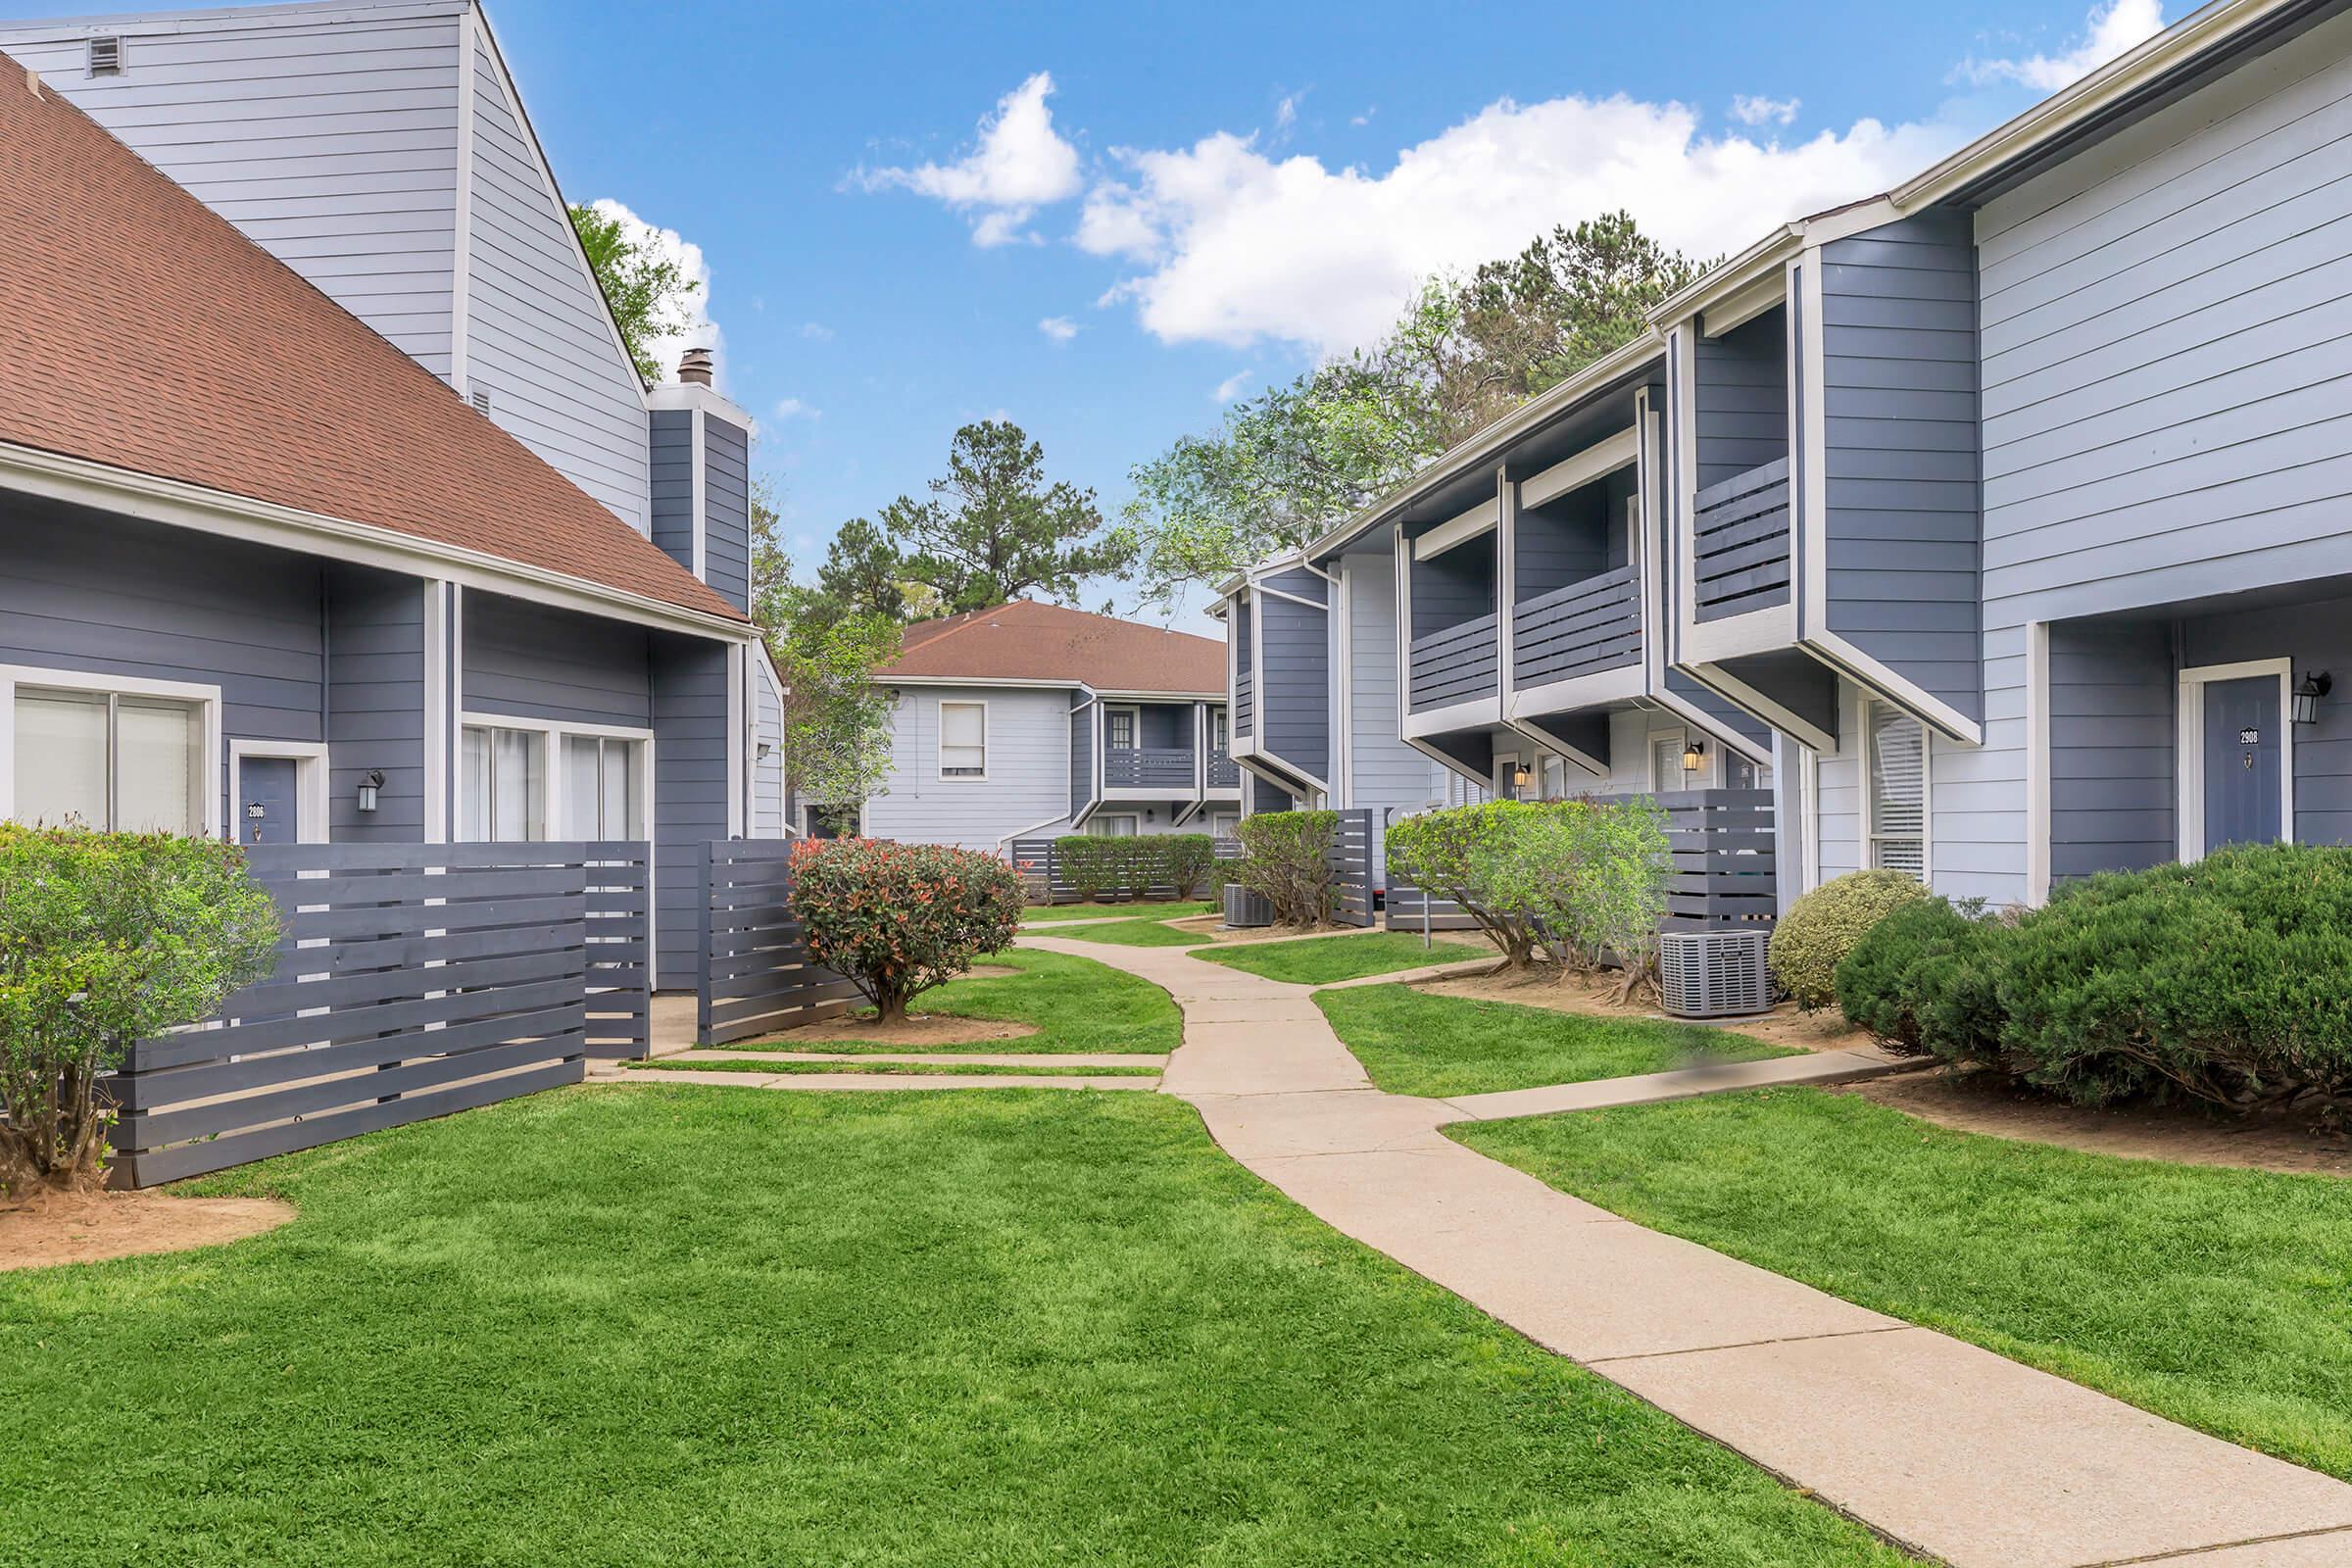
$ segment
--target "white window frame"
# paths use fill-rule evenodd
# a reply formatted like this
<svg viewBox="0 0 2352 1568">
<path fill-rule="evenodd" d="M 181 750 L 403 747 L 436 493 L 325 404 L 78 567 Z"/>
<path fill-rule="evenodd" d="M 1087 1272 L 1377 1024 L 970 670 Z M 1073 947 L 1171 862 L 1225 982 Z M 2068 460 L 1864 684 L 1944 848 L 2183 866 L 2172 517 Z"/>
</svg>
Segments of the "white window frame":
<svg viewBox="0 0 2352 1568">
<path fill-rule="evenodd" d="M 991 728 L 990 702 L 985 699 L 956 699 L 943 698 L 936 701 L 934 707 L 934 757 L 935 772 L 940 781 L 954 783 L 980 783 L 988 781 Z M 982 767 L 978 773 L 951 773 L 945 768 L 944 712 L 948 707 L 977 707 L 982 713 Z"/>
<path fill-rule="evenodd" d="M 642 742 L 637 754 L 636 796 L 645 829 L 643 837 L 649 844 L 656 837 L 655 761 L 655 732 L 649 728 L 550 720 L 468 710 L 461 712 L 459 754 L 463 754 L 463 730 L 469 727 L 500 728 L 532 732 L 542 736 L 542 794 L 540 803 L 541 838 L 533 842 L 568 842 L 560 836 L 566 803 L 562 761 L 562 741 L 566 736 L 593 737 Z M 463 800 L 453 821 L 453 835 L 464 832 Z"/>
<path fill-rule="evenodd" d="M 226 829 L 231 841 L 242 842 L 244 787 L 242 782 L 243 764 L 249 760 L 290 760 L 296 762 L 297 818 L 295 842 L 307 844 L 328 843 L 328 747 L 323 743 L 294 743 L 232 738 L 228 744 L 228 796 L 232 806 Z"/>
<path fill-rule="evenodd" d="M 87 694 L 154 698 L 185 702 L 200 709 L 202 717 L 201 765 L 205 784 L 200 834 L 219 839 L 224 832 L 221 781 L 224 753 L 221 688 L 216 685 L 0 663 L 0 820 L 14 819 L 16 799 L 15 759 L 15 704 L 19 685 Z"/>
<path fill-rule="evenodd" d="M 1868 694 L 1859 698 L 1858 717 L 1859 806 L 1859 860 L 1863 869 L 1879 869 L 1876 855 L 1880 836 L 1876 823 L 1872 731 L 1872 708 L 1884 707 L 1920 727 L 1922 749 L 1921 767 L 1920 881 L 1923 887 L 1933 887 L 1934 844 L 1933 760 L 1935 755 L 1936 730 L 1908 710 Z"/>
<path fill-rule="evenodd" d="M 1217 705 L 1210 709 L 1210 748 L 1212 753 L 1230 755 L 1232 736 L 1228 707 Z"/>
<path fill-rule="evenodd" d="M 1103 720 L 1103 744 L 1105 752 L 1112 750 L 1142 751 L 1142 737 L 1140 704 L 1107 704 L 1102 707 Z M 1124 713 L 1129 719 L 1132 744 L 1126 747 L 1115 747 L 1111 741 L 1111 716 Z"/>
<path fill-rule="evenodd" d="M 1090 832 L 1097 824 L 1117 820 L 1126 820 L 1133 825 L 1135 831 L 1127 835 L 1113 835 L 1106 833 L 1094 833 L 1093 836 L 1108 837 L 1121 836 L 1142 836 L 1142 820 L 1139 812 L 1098 812 L 1089 819 Z"/>
<path fill-rule="evenodd" d="M 2211 682 L 2275 676 L 2278 683 L 2278 720 L 2281 729 L 2280 746 L 2281 842 L 2294 843 L 2294 725 L 2292 717 L 2293 662 L 2289 657 L 2181 668 L 2179 675 L 2177 750 L 2178 763 L 2178 850 L 2183 863 L 2200 859 L 2205 856 L 2204 687 Z"/>
</svg>

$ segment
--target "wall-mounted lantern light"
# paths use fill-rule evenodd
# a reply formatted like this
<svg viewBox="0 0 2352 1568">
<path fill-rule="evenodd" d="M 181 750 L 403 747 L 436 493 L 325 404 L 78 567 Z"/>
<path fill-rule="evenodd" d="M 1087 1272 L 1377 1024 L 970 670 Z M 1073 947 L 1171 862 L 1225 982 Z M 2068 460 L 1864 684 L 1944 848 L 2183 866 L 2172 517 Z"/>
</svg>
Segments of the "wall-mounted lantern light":
<svg viewBox="0 0 2352 1568">
<path fill-rule="evenodd" d="M 1525 792 L 1532 781 L 1533 774 L 1523 759 L 1515 764 L 1512 777 L 1515 792 Z"/>
<path fill-rule="evenodd" d="M 372 769 L 363 776 L 358 786 L 358 809 L 363 812 L 374 812 L 378 808 L 378 793 L 384 782 L 384 773 L 379 769 Z"/>
<path fill-rule="evenodd" d="M 2327 671 L 2308 673 L 2292 695 L 2291 702 L 2292 722 L 2301 725 L 2312 725 L 2318 723 L 2318 708 L 2321 699 L 2328 695 L 2331 689 L 2331 677 Z"/>
<path fill-rule="evenodd" d="M 1688 741 L 1682 757 L 1682 767 L 1687 772 L 1697 772 L 1705 766 L 1705 755 L 1702 741 L 1693 738 Z"/>
</svg>

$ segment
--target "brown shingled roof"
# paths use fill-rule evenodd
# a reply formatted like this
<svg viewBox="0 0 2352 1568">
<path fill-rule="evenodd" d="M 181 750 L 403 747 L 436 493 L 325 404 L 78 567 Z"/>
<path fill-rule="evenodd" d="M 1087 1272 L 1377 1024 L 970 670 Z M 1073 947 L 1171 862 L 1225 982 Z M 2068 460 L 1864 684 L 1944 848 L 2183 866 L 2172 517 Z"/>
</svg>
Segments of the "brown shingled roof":
<svg viewBox="0 0 2352 1568">
<path fill-rule="evenodd" d="M 699 612 L 743 619 L 723 599 L 460 398 L 449 387 L 257 245 L 0 53 L 0 440 L 471 550 Z"/>
<path fill-rule="evenodd" d="M 1223 691 L 1226 683 L 1226 646 L 1218 640 L 1024 600 L 909 627 L 900 658 L 876 669 L 878 679 L 911 676 L 962 679 L 1069 682 L 1104 691 L 1193 693 Z"/>
</svg>

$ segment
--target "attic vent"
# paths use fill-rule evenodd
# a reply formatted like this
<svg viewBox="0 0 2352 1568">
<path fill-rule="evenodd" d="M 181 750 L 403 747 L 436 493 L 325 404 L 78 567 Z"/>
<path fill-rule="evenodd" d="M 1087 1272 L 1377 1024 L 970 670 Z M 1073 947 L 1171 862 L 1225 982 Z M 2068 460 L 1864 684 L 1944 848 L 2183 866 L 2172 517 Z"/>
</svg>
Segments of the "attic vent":
<svg viewBox="0 0 2352 1568">
<path fill-rule="evenodd" d="M 91 76 L 119 75 L 122 71 L 122 39 L 119 36 L 93 36 L 87 42 L 87 74 Z"/>
<path fill-rule="evenodd" d="M 491 395 L 488 390 L 476 388 L 470 393 L 470 401 L 473 408 L 478 412 L 486 416 L 491 413 L 492 405 Z"/>
</svg>

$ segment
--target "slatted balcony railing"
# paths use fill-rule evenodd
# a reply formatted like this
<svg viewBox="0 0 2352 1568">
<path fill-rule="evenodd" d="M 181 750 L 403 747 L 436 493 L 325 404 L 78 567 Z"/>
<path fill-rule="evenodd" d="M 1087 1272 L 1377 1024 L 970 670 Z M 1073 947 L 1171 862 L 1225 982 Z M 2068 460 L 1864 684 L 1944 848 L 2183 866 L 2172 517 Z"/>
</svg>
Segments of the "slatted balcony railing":
<svg viewBox="0 0 2352 1568">
<path fill-rule="evenodd" d="M 1513 672 L 1516 685 L 1523 687 L 1560 681 L 1639 663 L 1643 651 L 1639 574 L 1629 564 L 1527 600 L 1515 608 L 1513 629 Z"/>
<path fill-rule="evenodd" d="M 1695 498 L 1692 573 L 1695 618 L 1704 622 L 1788 603 L 1790 588 L 1790 507 L 1789 465 L 1786 457 L 1701 490 Z"/>
<path fill-rule="evenodd" d="M 1497 616 L 1491 612 L 1413 640 L 1408 650 L 1409 710 L 1415 711 L 1499 695 Z"/>
<path fill-rule="evenodd" d="M 1253 732 L 1254 698 L 1252 672 L 1244 668 L 1235 675 L 1231 697 L 1231 721 L 1234 734 L 1249 735 Z"/>
<path fill-rule="evenodd" d="M 1105 788 L 1163 788 L 1190 794 L 1195 780 L 1195 756 L 1190 748 L 1111 748 L 1104 752 L 1102 777 Z"/>
<path fill-rule="evenodd" d="M 1240 770 L 1238 762 L 1225 752 L 1212 752 L 1207 770 L 1207 785 L 1212 790 L 1237 790 L 1240 785 Z"/>
</svg>

